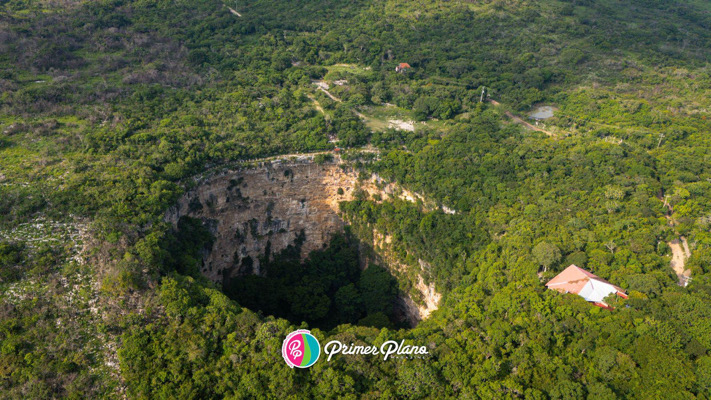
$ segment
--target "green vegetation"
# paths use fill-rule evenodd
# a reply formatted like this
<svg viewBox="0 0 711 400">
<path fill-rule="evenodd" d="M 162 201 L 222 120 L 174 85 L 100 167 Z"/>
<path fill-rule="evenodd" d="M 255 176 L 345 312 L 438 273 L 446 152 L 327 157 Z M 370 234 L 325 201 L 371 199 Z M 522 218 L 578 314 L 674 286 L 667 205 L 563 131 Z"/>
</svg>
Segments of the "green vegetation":
<svg viewBox="0 0 711 400">
<path fill-rule="evenodd" d="M 225 285 L 224 292 L 247 308 L 290 320 L 296 324 L 306 321 L 312 326 L 331 329 L 339 324 L 348 323 L 392 328 L 393 308 L 396 298 L 396 282 L 384 268 L 373 264 L 361 272 L 356 242 L 349 236 L 335 235 L 326 250 L 312 252 L 303 264 L 300 259 L 300 242 L 288 248 L 262 267 L 264 276 L 249 275 L 230 279 Z"/>
<path fill-rule="evenodd" d="M 537 399 L 660 398 L 709 399 L 711 381 L 711 126 L 706 114 L 711 107 L 711 18 L 707 1 L 453 1 L 365 0 L 351 1 L 169 1 L 111 0 L 62 2 L 9 0 L 0 2 L 0 398 L 123 398 L 122 387 L 130 398 L 514 398 Z M 223 292 L 198 273 L 202 253 L 212 245 L 208 226 L 183 218 L 176 231 L 163 220 L 168 209 L 209 168 L 267 156 L 365 146 L 377 147 L 381 153 L 346 156 L 366 177 L 373 173 L 424 196 L 452 213 L 401 200 L 385 201 L 362 194 L 340 206 L 354 237 L 341 239 L 302 262 L 289 253 L 268 264 L 266 277 L 236 278 Z M 383 360 L 377 357 L 341 356 L 304 370 L 291 370 L 280 360 L 281 341 L 295 327 L 311 327 L 318 340 L 378 345 L 388 339 L 428 346 L 428 358 Z M 545 290 L 544 282 L 573 262 L 628 291 L 609 312 L 575 297 Z M 444 295 L 438 310 L 414 329 L 395 329 L 392 320 L 393 273 L 399 289 L 414 294 L 418 275 Z M 373 267 L 360 271 L 352 242 L 374 243 L 377 234 L 390 236 L 389 255 L 403 271 Z M 552 104 L 560 111 L 544 123 L 558 134 L 554 139 L 522 128 L 504 113 L 522 115 L 538 103 Z M 682 288 L 670 266 L 669 242 L 682 236 L 689 242 L 691 282 Z M 415 132 L 389 129 L 389 119 L 418 120 Z M 328 89 L 335 101 L 311 82 L 347 80 Z M 478 101 L 483 86 L 500 105 Z M 393 70 L 401 61 L 413 67 L 402 74 Z M 332 157 L 321 152 L 314 161 L 327 163 Z"/>
</svg>

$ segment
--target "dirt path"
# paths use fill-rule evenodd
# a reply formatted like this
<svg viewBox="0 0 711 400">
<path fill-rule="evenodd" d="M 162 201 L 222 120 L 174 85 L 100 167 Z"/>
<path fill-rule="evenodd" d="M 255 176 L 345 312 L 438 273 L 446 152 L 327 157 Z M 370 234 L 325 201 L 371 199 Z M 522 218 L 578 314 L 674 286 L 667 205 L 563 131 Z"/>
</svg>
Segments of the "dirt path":
<svg viewBox="0 0 711 400">
<path fill-rule="evenodd" d="M 327 150 L 323 151 L 319 151 L 299 153 L 283 154 L 260 158 L 240 160 L 235 163 L 255 163 L 278 160 L 279 159 L 286 159 L 304 157 L 310 157 L 321 154 L 334 154 L 333 150 Z M 380 150 L 369 145 L 362 147 L 349 149 L 365 153 L 380 153 Z"/>
<path fill-rule="evenodd" d="M 318 111 L 323 114 L 328 120 L 328 117 L 323 108 L 316 98 L 313 95 L 309 94 L 306 96 L 313 102 L 316 109 Z"/>
<path fill-rule="evenodd" d="M 691 252 L 689 248 L 687 240 L 683 237 L 682 238 L 682 243 L 685 255 L 686 255 L 686 259 L 687 258 L 691 257 Z"/>
<path fill-rule="evenodd" d="M 339 98 L 330 93 L 322 84 L 316 83 L 317 87 L 317 89 L 321 91 L 334 101 L 341 103 L 343 101 Z M 350 110 L 360 118 L 367 121 L 367 117 L 363 114 L 354 109 Z"/>
<path fill-rule="evenodd" d="M 242 17 L 242 15 L 238 12 L 235 10 L 229 7 L 227 7 L 231 14 L 232 13 L 234 15 L 239 16 L 237 17 Z"/>
<path fill-rule="evenodd" d="M 339 98 L 330 93 L 328 90 L 320 86 L 318 86 L 317 89 L 325 93 L 328 97 L 337 102 L 341 102 L 343 101 Z"/>
<path fill-rule="evenodd" d="M 505 114 L 515 122 L 524 126 L 532 130 L 545 133 L 546 134 L 551 137 L 555 137 L 555 134 L 549 131 L 543 129 L 531 124 L 510 112 L 506 110 Z"/>
</svg>

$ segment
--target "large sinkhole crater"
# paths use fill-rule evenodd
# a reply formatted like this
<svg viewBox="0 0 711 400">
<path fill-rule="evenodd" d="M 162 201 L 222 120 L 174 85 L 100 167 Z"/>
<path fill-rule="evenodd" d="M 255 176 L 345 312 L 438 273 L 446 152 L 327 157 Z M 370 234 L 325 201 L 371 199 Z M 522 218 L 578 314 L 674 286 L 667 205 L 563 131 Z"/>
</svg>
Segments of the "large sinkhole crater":
<svg viewBox="0 0 711 400">
<path fill-rule="evenodd" d="M 433 284 L 427 285 L 420 275 L 403 271 L 406 266 L 378 253 L 376 249 L 387 243 L 365 243 L 353 235 L 339 212 L 339 202 L 352 200 L 357 192 L 383 199 L 393 196 L 392 185 L 384 185 L 375 178 L 363 179 L 347 164 L 340 161 L 316 165 L 309 157 L 298 160 L 264 162 L 257 166 L 225 171 L 201 178 L 166 214 L 166 220 L 172 223 L 178 235 L 192 235 L 197 228 L 209 233 L 211 239 L 201 255 L 200 273 L 222 287 L 224 292 L 244 306 L 263 313 L 289 319 L 296 324 L 306 321 L 315 326 L 330 328 L 338 324 L 347 323 L 375 326 L 413 326 L 437 307 L 440 297 Z"/>
</svg>

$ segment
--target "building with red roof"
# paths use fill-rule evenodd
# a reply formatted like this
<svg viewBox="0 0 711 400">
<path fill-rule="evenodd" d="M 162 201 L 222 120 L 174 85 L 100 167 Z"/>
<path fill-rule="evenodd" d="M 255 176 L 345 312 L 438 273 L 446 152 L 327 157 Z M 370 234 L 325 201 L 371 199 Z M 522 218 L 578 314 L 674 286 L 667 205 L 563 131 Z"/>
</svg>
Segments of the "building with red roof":
<svg viewBox="0 0 711 400">
<path fill-rule="evenodd" d="M 407 63 L 401 63 L 395 68 L 396 72 L 405 72 L 412 67 Z"/>
<path fill-rule="evenodd" d="M 578 295 L 598 306 L 605 308 L 612 308 L 604 302 L 604 298 L 614 293 L 623 298 L 628 298 L 623 289 L 610 283 L 603 279 L 583 269 L 571 264 L 571 265 L 559 274 L 549 281 L 546 285 L 549 289 L 558 291 L 562 293 L 573 293 Z"/>
</svg>

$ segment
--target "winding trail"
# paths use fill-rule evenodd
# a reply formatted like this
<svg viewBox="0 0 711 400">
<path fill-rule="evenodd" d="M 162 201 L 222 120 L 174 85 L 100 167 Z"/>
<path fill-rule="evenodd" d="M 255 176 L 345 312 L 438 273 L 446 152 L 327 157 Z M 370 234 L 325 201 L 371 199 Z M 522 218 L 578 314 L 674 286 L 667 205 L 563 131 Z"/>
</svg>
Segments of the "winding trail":
<svg viewBox="0 0 711 400">
<path fill-rule="evenodd" d="M 313 81 L 313 82 L 317 87 L 317 89 L 321 91 L 334 101 L 339 102 L 337 103 L 342 103 L 342 99 L 339 98 L 329 92 L 324 86 L 325 86 L 323 81 Z M 360 118 L 367 121 L 367 117 L 363 114 L 354 109 L 350 110 Z"/>
<path fill-rule="evenodd" d="M 327 119 L 327 113 L 326 115 L 325 111 L 321 105 L 318 101 L 313 95 L 309 94 L 307 94 L 307 96 L 314 104 L 316 110 L 323 114 Z"/>
</svg>

